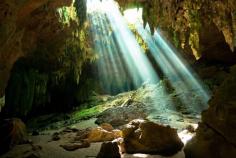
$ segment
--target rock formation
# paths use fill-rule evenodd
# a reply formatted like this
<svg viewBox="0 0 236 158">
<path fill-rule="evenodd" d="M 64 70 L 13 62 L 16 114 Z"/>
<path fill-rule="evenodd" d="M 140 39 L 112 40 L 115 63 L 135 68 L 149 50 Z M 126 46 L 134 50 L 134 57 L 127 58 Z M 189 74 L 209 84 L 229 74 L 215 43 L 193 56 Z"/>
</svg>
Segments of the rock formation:
<svg viewBox="0 0 236 158">
<path fill-rule="evenodd" d="M 213 46 L 217 46 L 217 44 L 226 42 L 232 51 L 236 45 L 236 22 L 235 18 L 236 8 L 235 9 L 236 3 L 234 0 L 221 1 L 221 0 L 212 1 L 210 0 L 192 1 L 188 0 L 158 0 L 154 1 L 142 0 L 117 0 L 121 7 L 121 8 L 125 9 L 133 7 L 138 7 L 143 8 L 143 16 L 144 26 L 148 23 L 152 31 L 157 27 L 161 29 L 165 32 L 165 35 L 169 37 L 169 40 L 173 42 L 176 46 L 184 49 L 185 53 L 192 52 L 196 59 L 199 59 L 205 53 L 208 48 Z"/>
<path fill-rule="evenodd" d="M 124 139 L 124 146 L 125 152 L 130 153 L 141 153 L 166 155 L 172 155 L 176 153 L 182 149 L 183 145 L 183 144 L 177 134 L 176 130 L 168 126 L 167 127 L 149 121 L 139 120 L 133 120 L 122 130 Z"/>
<path fill-rule="evenodd" d="M 26 142 L 27 136 L 26 126 L 25 125 L 21 120 L 16 118 L 11 118 L 13 119 L 6 119 L 2 121 L 0 121 L 0 154 L 1 154 L 7 151 L 16 145 L 22 143 Z"/>
<path fill-rule="evenodd" d="M 236 122 L 235 121 L 236 100 L 235 95 L 236 91 L 236 70 L 234 65 L 231 70 L 230 76 L 227 78 L 225 80 L 217 90 L 213 96 L 209 103 L 209 109 L 208 109 L 202 113 L 202 121 L 198 127 L 196 136 L 188 143 L 185 149 L 186 157 L 189 158 L 196 158 L 200 157 L 207 158 L 215 158 L 234 157 L 236 154 L 236 130 L 235 126 Z"/>
</svg>

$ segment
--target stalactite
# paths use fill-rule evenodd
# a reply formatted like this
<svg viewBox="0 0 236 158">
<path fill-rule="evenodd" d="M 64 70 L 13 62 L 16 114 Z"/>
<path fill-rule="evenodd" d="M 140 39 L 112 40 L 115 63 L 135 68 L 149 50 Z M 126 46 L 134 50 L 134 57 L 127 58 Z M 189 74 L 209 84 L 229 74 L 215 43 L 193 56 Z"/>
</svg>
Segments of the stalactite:
<svg viewBox="0 0 236 158">
<path fill-rule="evenodd" d="M 187 0 L 176 1 L 168 0 L 157 0 L 153 1 L 141 0 L 130 0 L 126 1 L 122 0 L 117 0 L 121 7 L 122 8 L 127 8 L 131 2 L 133 4 L 135 3 L 143 7 L 143 17 L 144 25 L 145 27 L 147 22 L 153 32 L 156 27 L 166 30 L 173 30 L 179 34 L 181 34 L 181 38 L 185 36 L 186 40 L 178 39 L 178 41 L 186 41 L 180 45 L 187 45 L 190 43 L 193 53 L 198 60 L 201 56 L 202 52 L 201 47 L 199 44 L 200 40 L 200 32 L 202 28 L 201 25 L 204 23 L 209 23 L 213 22 L 217 27 L 219 31 L 223 33 L 226 42 L 233 51 L 236 44 L 236 32 L 235 19 L 236 1 L 234 0 L 223 1 L 217 0 L 216 1 L 204 0 L 193 1 Z M 176 37 L 172 37 L 171 39 L 174 39 L 176 45 Z M 188 37 L 186 36 L 190 31 L 190 36 Z"/>
</svg>

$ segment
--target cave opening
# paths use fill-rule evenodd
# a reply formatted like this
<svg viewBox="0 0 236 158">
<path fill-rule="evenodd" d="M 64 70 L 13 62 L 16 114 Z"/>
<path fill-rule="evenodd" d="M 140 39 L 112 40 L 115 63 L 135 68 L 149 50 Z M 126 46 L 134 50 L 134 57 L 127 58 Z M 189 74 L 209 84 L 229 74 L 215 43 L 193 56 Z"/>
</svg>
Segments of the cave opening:
<svg viewBox="0 0 236 158">
<path fill-rule="evenodd" d="M 236 31 L 235 1 L 229 0 L 224 3 L 219 0 L 213 2 L 207 1 L 194 1 L 185 0 L 181 1 L 115 0 L 40 0 L 34 1 L 28 0 L 16 2 L 15 0 L 2 0 L 0 4 L 0 76 L 0 158 L 32 158 L 67 157 L 127 158 L 152 157 L 161 158 L 214 158 L 235 157 L 236 153 L 235 119 L 236 99 L 236 68 L 235 39 Z"/>
</svg>

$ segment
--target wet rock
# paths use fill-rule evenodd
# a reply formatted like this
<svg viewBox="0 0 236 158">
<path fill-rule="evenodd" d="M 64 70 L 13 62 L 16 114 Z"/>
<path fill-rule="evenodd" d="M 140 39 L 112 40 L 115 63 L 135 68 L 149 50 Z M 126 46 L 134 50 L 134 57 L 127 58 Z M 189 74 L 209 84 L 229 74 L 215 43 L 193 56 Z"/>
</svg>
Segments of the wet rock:
<svg viewBox="0 0 236 158">
<path fill-rule="evenodd" d="M 82 141 L 78 143 L 72 143 L 61 145 L 59 146 L 68 151 L 72 151 L 76 150 L 80 148 L 86 148 L 90 146 L 90 143 L 86 141 Z"/>
<path fill-rule="evenodd" d="M 115 127 L 123 125 L 135 119 L 145 119 L 147 116 L 146 105 L 140 102 L 132 101 L 128 101 L 125 105 L 108 109 L 103 112 L 99 115 L 97 121 L 96 119 L 95 123 L 100 124 L 104 123 L 108 123 Z"/>
<path fill-rule="evenodd" d="M 154 123 L 149 121 L 139 120 L 133 120 L 122 130 L 124 139 L 124 147 L 126 152 L 129 153 L 142 153 L 153 154 L 168 155 L 172 155 L 180 151 L 183 146 L 183 144 L 177 134 L 176 130 L 168 126 L 165 126 Z"/>
<path fill-rule="evenodd" d="M 104 142 L 101 147 L 100 151 L 97 156 L 96 158 L 121 158 L 120 151 L 119 153 L 119 148 L 117 142 Z"/>
<path fill-rule="evenodd" d="M 0 154 L 1 154 L 7 151 L 15 145 L 25 143 L 27 139 L 26 137 L 27 137 L 26 127 L 25 125 L 20 119 L 16 118 L 11 118 L 13 119 L 6 119 L 0 122 L 0 133 L 1 131 L 0 138 Z"/>
</svg>

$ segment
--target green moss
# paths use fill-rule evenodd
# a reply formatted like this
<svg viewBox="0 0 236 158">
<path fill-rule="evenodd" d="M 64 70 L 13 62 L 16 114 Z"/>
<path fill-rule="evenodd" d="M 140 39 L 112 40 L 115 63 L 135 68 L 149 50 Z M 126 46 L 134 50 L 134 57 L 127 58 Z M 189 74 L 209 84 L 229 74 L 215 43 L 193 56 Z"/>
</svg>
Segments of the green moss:
<svg viewBox="0 0 236 158">
<path fill-rule="evenodd" d="M 137 30 L 134 24 L 129 24 L 128 26 L 129 28 L 133 33 L 136 39 L 139 44 L 143 49 L 146 53 L 147 48 L 148 50 L 148 45 L 147 44 L 140 35 L 137 31 Z"/>
<path fill-rule="evenodd" d="M 104 107 L 103 107 L 99 105 L 98 106 L 94 106 L 94 107 L 88 109 L 84 109 L 77 111 L 76 112 L 72 114 L 72 120 L 79 120 L 89 118 L 97 115 L 104 110 Z"/>
<path fill-rule="evenodd" d="M 175 47 L 179 48 L 180 44 L 179 38 L 180 40 L 178 33 L 175 31 L 173 31 L 173 42 L 175 46 Z"/>
</svg>

